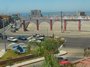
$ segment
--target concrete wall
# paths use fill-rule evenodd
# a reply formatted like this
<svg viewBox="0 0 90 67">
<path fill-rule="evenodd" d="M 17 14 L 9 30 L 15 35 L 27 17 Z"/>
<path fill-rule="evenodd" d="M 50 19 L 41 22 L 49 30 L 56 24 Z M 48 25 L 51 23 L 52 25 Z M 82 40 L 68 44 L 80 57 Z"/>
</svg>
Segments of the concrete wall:
<svg viewBox="0 0 90 67">
<path fill-rule="evenodd" d="M 81 30 L 84 31 L 90 31 L 90 21 L 80 21 L 82 22 L 81 25 Z"/>
<path fill-rule="evenodd" d="M 47 22 L 43 22 L 39 24 L 39 30 L 42 31 L 50 31 L 50 24 Z"/>
<path fill-rule="evenodd" d="M 50 30 L 50 26 L 49 21 L 44 22 L 44 21 L 39 22 L 39 29 L 37 32 L 37 27 L 36 23 L 37 25 L 36 21 L 30 21 L 30 24 L 29 24 L 27 29 L 29 30 L 24 32 L 23 28 L 20 28 L 19 31 L 15 32 L 17 33 L 11 33 L 13 32 L 10 33 L 10 31 L 6 31 L 7 34 L 29 34 L 31 35 L 36 33 L 48 35 L 47 36 L 54 34 L 53 33 L 56 35 L 61 35 L 61 22 L 59 21 L 53 21 L 52 26 L 52 31 Z M 67 21 L 67 28 L 65 32 L 64 30 L 64 33 L 69 32 L 73 32 L 71 33 L 75 32 L 78 32 L 79 31 L 78 28 L 78 22 L 80 21 Z M 90 22 L 88 21 L 82 21 L 81 24 L 81 32 L 87 32 L 85 31 L 90 32 Z M 63 30 L 64 28 L 64 23 L 63 25 Z M 63 22 L 64 22 L 64 21 L 63 20 Z M 3 31 L 3 30 L 2 29 L 2 31 Z"/>
<path fill-rule="evenodd" d="M 36 24 L 32 22 L 29 23 L 31 24 L 29 24 L 27 29 L 32 31 L 36 31 L 37 29 Z"/>
<path fill-rule="evenodd" d="M 53 31 L 57 31 L 55 32 L 61 31 L 61 22 L 59 21 L 57 21 L 53 23 Z"/>
<path fill-rule="evenodd" d="M 66 31 L 78 31 L 78 21 L 67 21 L 67 27 Z"/>
<path fill-rule="evenodd" d="M 66 31 L 78 31 L 78 22 L 80 21 L 67 21 L 66 27 Z M 50 26 L 49 22 L 40 22 L 39 25 L 39 31 L 41 32 L 45 31 L 43 32 L 51 32 L 50 30 Z M 61 32 L 61 22 L 59 21 L 53 21 L 52 28 L 52 32 L 57 32 Z M 90 21 L 81 21 L 81 31 L 90 31 Z M 37 27 L 35 22 L 30 22 L 29 27 L 28 25 L 28 30 L 33 31 L 37 31 Z M 63 25 L 63 30 L 64 28 L 64 23 Z"/>
</svg>

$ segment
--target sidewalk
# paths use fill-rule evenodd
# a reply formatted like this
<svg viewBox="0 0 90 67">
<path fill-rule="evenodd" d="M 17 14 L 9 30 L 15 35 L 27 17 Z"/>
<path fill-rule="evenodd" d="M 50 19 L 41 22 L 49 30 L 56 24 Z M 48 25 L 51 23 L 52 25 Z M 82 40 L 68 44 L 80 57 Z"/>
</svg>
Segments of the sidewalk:
<svg viewBox="0 0 90 67">
<path fill-rule="evenodd" d="M 19 31 L 15 32 L 14 33 L 9 30 L 6 31 L 6 34 L 9 35 L 32 35 L 37 33 L 38 34 L 43 34 L 47 36 L 50 36 L 54 34 L 55 36 L 68 37 L 90 37 L 90 32 L 86 32 L 82 31 L 78 32 L 80 31 L 68 31 L 64 32 L 58 31 L 40 31 L 32 30 L 34 31 L 28 30 L 30 31 L 23 31 L 21 28 Z"/>
<path fill-rule="evenodd" d="M 44 57 L 40 57 L 42 58 L 39 58 L 31 60 L 24 62 L 12 65 L 13 66 L 5 66 L 8 67 L 17 67 L 24 66 L 28 64 L 31 64 L 45 60 L 44 59 Z"/>
<path fill-rule="evenodd" d="M 1 49 L 3 50 L 0 50 L 0 58 L 6 53 L 5 49 Z"/>
</svg>

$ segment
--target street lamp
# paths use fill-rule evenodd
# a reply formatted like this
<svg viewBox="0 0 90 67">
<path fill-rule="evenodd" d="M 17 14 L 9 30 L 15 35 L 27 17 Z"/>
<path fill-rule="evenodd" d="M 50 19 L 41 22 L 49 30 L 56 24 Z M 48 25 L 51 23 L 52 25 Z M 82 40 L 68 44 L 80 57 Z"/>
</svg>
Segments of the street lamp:
<svg viewBox="0 0 90 67">
<path fill-rule="evenodd" d="M 6 39 L 4 38 L 6 38 L 5 34 L 6 36 L 5 29 L 5 19 L 2 19 L 3 25 L 3 39 L 5 47 L 5 51 L 7 51 L 6 44 Z"/>
<path fill-rule="evenodd" d="M 63 23 L 62 14 L 62 10 L 61 12 L 61 32 L 63 32 Z"/>
</svg>

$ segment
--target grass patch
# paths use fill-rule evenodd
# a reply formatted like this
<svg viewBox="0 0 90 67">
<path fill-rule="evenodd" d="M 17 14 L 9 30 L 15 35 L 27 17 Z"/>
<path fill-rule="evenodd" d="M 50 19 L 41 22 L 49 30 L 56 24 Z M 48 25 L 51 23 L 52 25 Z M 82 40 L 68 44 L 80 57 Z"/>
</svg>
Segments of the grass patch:
<svg viewBox="0 0 90 67">
<path fill-rule="evenodd" d="M 29 54 L 30 54 L 30 52 L 22 53 L 24 54 L 19 54 L 12 50 L 8 49 L 4 56 L 1 58 L 0 59 L 1 60 L 6 60 L 12 58 L 20 57 L 21 56 L 25 56 Z"/>
<path fill-rule="evenodd" d="M 19 63 L 24 62 L 28 60 L 30 60 L 38 57 L 34 57 L 29 59 L 24 59 L 20 61 L 20 60 L 16 62 L 15 60 L 15 62 L 12 60 L 9 59 L 20 57 L 25 56 L 32 54 L 31 51 L 25 52 L 27 53 L 19 54 L 14 51 L 10 49 L 8 49 L 4 56 L 1 58 L 0 59 L 1 60 L 10 60 L 4 64 L 1 64 L 0 67 L 4 67 L 10 64 Z"/>
</svg>

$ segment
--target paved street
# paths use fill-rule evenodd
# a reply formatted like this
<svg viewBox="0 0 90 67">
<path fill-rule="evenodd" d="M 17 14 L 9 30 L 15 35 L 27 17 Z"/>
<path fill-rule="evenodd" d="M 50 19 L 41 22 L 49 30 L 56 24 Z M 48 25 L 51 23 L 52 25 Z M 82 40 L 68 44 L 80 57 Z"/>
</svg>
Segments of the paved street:
<svg viewBox="0 0 90 67">
<path fill-rule="evenodd" d="M 66 47 L 79 48 L 83 48 L 90 47 L 90 37 L 66 37 L 66 41 L 65 45 Z"/>
</svg>

